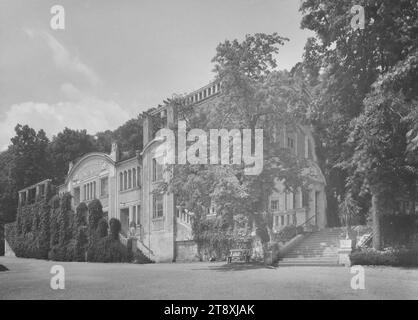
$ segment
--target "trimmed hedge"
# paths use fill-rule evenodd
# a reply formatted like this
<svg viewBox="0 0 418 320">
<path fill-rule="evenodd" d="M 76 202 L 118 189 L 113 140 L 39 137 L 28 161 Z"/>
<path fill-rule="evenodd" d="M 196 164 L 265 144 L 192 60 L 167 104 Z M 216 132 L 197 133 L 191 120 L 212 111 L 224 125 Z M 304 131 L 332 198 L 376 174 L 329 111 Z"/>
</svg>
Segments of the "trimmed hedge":
<svg viewBox="0 0 418 320">
<path fill-rule="evenodd" d="M 351 265 L 381 265 L 386 266 L 409 267 L 418 267 L 418 250 L 398 249 L 391 249 L 383 251 L 379 251 L 372 249 L 366 249 L 354 252 L 350 255 Z"/>
<path fill-rule="evenodd" d="M 93 200 L 88 207 L 83 202 L 78 206 L 75 213 L 71 210 L 71 195 L 67 193 L 61 197 L 57 195 L 52 197 L 49 202 L 42 200 L 31 205 L 18 208 L 16 223 L 6 224 L 6 237 L 16 256 L 28 258 L 47 259 L 58 261 L 85 261 L 98 262 L 126 262 L 130 260 L 127 249 L 119 242 L 120 222 L 116 219 L 112 219 L 112 226 L 111 235 L 108 236 L 108 224 L 104 216 L 100 200 Z"/>
</svg>

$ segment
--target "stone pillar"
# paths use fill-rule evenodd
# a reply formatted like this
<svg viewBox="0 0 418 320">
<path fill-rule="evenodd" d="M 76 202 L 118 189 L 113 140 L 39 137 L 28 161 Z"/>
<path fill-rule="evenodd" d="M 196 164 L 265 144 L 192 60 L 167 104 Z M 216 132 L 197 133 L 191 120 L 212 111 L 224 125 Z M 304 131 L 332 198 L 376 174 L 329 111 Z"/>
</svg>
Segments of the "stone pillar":
<svg viewBox="0 0 418 320">
<path fill-rule="evenodd" d="M 22 203 L 22 193 L 20 192 L 18 193 L 19 197 L 19 201 L 18 205 L 20 208 L 23 204 Z"/>
<path fill-rule="evenodd" d="M 349 266 L 351 265 L 350 257 L 349 257 L 352 251 L 355 246 L 355 241 L 350 239 L 341 239 L 339 240 L 340 246 L 338 250 L 338 262 L 340 265 Z"/>
<path fill-rule="evenodd" d="M 40 191 L 39 189 L 40 187 L 38 184 L 35 188 L 35 202 L 39 200 L 38 199 Z"/>
<path fill-rule="evenodd" d="M 152 140 L 153 125 L 151 116 L 147 114 L 146 113 L 143 119 L 143 146 L 147 146 L 145 145 Z"/>
<path fill-rule="evenodd" d="M 167 107 L 167 126 L 168 128 L 173 130 L 176 126 L 177 118 L 177 109 L 171 102 Z"/>
<path fill-rule="evenodd" d="M 116 142 L 113 142 L 111 146 L 111 152 L 110 156 L 113 161 L 118 162 L 119 160 L 119 153 L 118 146 Z"/>
</svg>

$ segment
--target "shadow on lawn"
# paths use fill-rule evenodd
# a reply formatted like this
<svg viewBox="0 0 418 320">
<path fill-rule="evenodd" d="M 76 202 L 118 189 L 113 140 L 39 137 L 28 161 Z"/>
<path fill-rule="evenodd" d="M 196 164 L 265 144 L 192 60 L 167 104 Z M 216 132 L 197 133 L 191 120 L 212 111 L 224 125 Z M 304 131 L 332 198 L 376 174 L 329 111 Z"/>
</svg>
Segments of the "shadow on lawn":
<svg viewBox="0 0 418 320">
<path fill-rule="evenodd" d="M 5 266 L 1 265 L 0 266 L 0 272 L 3 271 L 8 271 L 8 270 Z"/>
<path fill-rule="evenodd" d="M 222 265 L 216 265 L 205 268 L 205 270 L 220 271 L 220 272 L 237 271 L 253 270 L 260 269 L 276 269 L 276 267 L 268 265 L 261 263 L 226 263 Z"/>
</svg>

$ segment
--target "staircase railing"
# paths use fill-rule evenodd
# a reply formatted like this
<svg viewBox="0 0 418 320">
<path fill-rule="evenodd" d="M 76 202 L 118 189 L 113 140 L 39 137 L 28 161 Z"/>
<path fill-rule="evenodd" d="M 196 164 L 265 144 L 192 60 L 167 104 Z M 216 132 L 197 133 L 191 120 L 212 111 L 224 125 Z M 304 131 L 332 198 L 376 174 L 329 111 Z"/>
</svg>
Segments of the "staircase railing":
<svg viewBox="0 0 418 320">
<path fill-rule="evenodd" d="M 358 247 L 365 247 L 367 244 L 368 243 L 373 239 L 374 233 L 375 232 L 373 232 L 369 234 L 364 236 L 359 242 L 358 245 Z"/>
<path fill-rule="evenodd" d="M 305 222 L 297 226 L 296 227 L 296 235 L 298 235 L 298 229 L 302 228 L 303 231 L 304 229 L 308 222 L 309 222 L 315 218 L 316 220 L 316 215 L 313 215 L 313 216 L 306 220 L 305 221 Z"/>
<path fill-rule="evenodd" d="M 276 240 L 279 241 L 285 242 L 289 241 L 305 231 L 305 227 L 308 223 L 309 222 L 315 218 L 317 217 L 313 216 L 306 220 L 302 223 L 293 227 L 295 228 L 291 231 L 289 230 L 284 234 L 281 235 L 281 231 L 280 231 L 276 234 L 277 236 Z"/>
</svg>

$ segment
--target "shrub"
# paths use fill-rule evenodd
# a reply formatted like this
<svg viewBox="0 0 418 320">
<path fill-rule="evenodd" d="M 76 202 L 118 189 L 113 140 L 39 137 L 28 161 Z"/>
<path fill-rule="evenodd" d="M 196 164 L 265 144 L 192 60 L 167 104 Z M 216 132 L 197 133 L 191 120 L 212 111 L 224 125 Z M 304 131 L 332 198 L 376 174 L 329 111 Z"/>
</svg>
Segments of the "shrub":
<svg viewBox="0 0 418 320">
<path fill-rule="evenodd" d="M 4 245 L 5 244 L 4 239 L 4 228 L 5 228 L 4 224 L 0 223 L 0 256 L 3 256 L 5 252 L 3 251 L 5 250 Z"/>
<path fill-rule="evenodd" d="M 103 218 L 101 220 L 100 218 L 97 229 L 97 233 L 99 238 L 103 238 L 107 236 L 108 234 L 108 225 L 107 221 Z"/>
<path fill-rule="evenodd" d="M 87 215 L 88 209 L 87 205 L 83 202 L 82 202 L 77 206 L 76 210 L 75 219 L 75 226 L 77 227 L 86 226 L 87 224 Z"/>
<path fill-rule="evenodd" d="M 74 220 L 73 229 L 73 236 L 75 241 L 74 248 L 74 261 L 85 261 L 85 254 L 87 249 L 88 241 L 87 215 L 88 207 L 83 201 L 77 206 Z"/>
<path fill-rule="evenodd" d="M 95 262 L 128 262 L 128 249 L 118 240 L 113 239 L 108 236 L 99 240 L 97 245 L 95 248 L 93 257 Z"/>
<path fill-rule="evenodd" d="M 91 230 L 96 230 L 98 226 L 100 220 L 103 218 L 104 214 L 103 214 L 101 202 L 99 200 L 95 199 L 96 200 L 91 201 L 88 206 L 89 218 L 88 223 L 90 231 Z"/>
<path fill-rule="evenodd" d="M 50 205 L 50 246 L 51 248 L 59 243 L 59 230 L 58 217 L 60 213 L 60 199 L 58 195 L 56 195 L 51 198 L 49 205 Z"/>
<path fill-rule="evenodd" d="M 351 265 L 378 265 L 391 266 L 414 267 L 418 267 L 418 251 L 414 250 L 402 249 L 390 249 L 383 251 L 379 251 L 372 249 L 366 249 L 354 252 L 350 255 Z"/>
<path fill-rule="evenodd" d="M 42 200 L 31 205 L 18 208 L 17 219 L 15 223 L 6 225 L 6 239 L 18 257 L 49 259 L 57 261 L 85 261 L 87 256 L 87 261 L 110 262 L 125 262 L 131 260 L 128 250 L 119 240 L 119 234 L 121 227 L 120 221 L 116 219 L 111 219 L 111 234 L 108 235 L 108 224 L 103 215 L 102 206 L 99 200 L 92 201 L 87 208 L 84 202 L 78 206 L 75 214 L 71 209 L 71 195 L 67 193 L 61 197 L 57 196 L 52 197 L 49 202 Z M 90 213 L 87 225 L 87 209 Z"/>
<path fill-rule="evenodd" d="M 114 218 L 111 218 L 109 222 L 110 232 L 110 237 L 115 240 L 119 239 L 119 234 L 121 230 L 121 224 L 119 220 Z"/>
<path fill-rule="evenodd" d="M 287 242 L 289 241 L 297 235 L 303 233 L 303 227 L 299 226 L 298 227 L 294 225 L 290 225 L 283 227 L 279 232 L 274 234 L 274 241 L 281 242 Z"/>
</svg>

